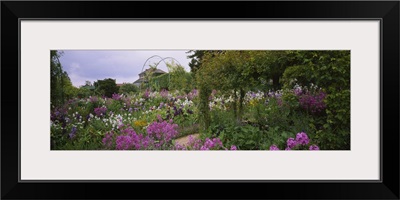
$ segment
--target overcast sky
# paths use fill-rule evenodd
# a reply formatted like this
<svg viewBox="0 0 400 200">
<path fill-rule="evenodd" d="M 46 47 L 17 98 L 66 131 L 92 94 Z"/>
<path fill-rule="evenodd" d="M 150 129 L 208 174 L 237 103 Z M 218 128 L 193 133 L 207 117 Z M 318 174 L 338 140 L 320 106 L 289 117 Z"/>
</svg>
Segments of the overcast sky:
<svg viewBox="0 0 400 200">
<path fill-rule="evenodd" d="M 186 57 L 191 54 L 185 53 L 189 50 L 152 51 L 154 50 L 140 51 L 132 50 L 108 51 L 102 50 L 63 50 L 64 54 L 60 57 L 60 61 L 64 70 L 68 73 L 73 85 L 77 87 L 84 85 L 86 80 L 92 82 L 109 78 L 116 79 L 116 83 L 131 83 L 135 81 L 139 78 L 138 74 L 141 73 L 144 64 L 144 70 L 149 68 L 149 64 L 157 63 L 162 59 L 158 57 L 153 57 L 145 63 L 147 59 L 155 55 L 157 55 L 163 58 L 172 57 L 178 61 L 185 69 L 186 71 L 190 71 L 188 64 L 191 60 Z M 156 67 L 166 72 L 169 72 L 163 61 Z M 173 59 L 166 59 L 165 62 L 171 62 Z"/>
</svg>

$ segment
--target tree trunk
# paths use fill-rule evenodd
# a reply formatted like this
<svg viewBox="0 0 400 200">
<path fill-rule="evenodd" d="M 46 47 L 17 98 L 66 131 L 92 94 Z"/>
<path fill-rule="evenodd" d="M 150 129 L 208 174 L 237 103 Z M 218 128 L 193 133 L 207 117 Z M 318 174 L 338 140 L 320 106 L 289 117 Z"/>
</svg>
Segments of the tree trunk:
<svg viewBox="0 0 400 200">
<path fill-rule="evenodd" d="M 203 131 L 207 130 L 209 128 L 211 119 L 210 118 L 209 98 L 210 93 L 211 93 L 210 89 L 205 86 L 199 88 L 199 96 L 200 98 L 199 111 L 200 118 L 203 123 L 202 122 L 202 127 L 201 127 Z"/>
<path fill-rule="evenodd" d="M 242 89 L 244 88 L 240 88 L 240 92 L 239 107 L 239 113 L 237 119 L 240 123 L 241 122 L 243 113 L 243 104 L 245 93 L 246 92 Z"/>
<path fill-rule="evenodd" d="M 279 75 L 275 75 L 274 77 L 273 75 L 273 86 L 274 90 L 276 90 L 280 89 L 280 85 L 279 81 L 280 77 Z"/>
</svg>

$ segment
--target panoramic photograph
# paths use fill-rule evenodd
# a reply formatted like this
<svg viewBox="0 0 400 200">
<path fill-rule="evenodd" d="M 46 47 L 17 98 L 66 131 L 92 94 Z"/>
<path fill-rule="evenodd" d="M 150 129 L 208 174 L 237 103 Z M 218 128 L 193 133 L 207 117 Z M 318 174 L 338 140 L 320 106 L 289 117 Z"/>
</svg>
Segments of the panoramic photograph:
<svg viewBox="0 0 400 200">
<path fill-rule="evenodd" d="M 162 150 L 178 151 L 183 150 L 251 150 L 284 151 L 303 150 L 307 151 L 324 150 L 350 150 L 350 50 L 192 50 L 50 50 L 50 150 L 139 150 L 143 151 Z"/>
</svg>

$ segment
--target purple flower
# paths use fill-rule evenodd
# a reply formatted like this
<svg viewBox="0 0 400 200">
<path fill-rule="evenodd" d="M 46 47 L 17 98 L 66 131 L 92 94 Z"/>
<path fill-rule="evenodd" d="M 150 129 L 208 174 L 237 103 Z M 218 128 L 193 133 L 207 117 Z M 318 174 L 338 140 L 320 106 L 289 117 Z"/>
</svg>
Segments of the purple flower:
<svg viewBox="0 0 400 200">
<path fill-rule="evenodd" d="M 97 116 L 104 116 L 106 114 L 107 108 L 105 107 L 97 107 L 99 108 L 95 108 L 94 111 Z"/>
<path fill-rule="evenodd" d="M 287 147 L 291 149 L 292 148 L 296 146 L 297 144 L 296 140 L 293 138 L 289 138 L 287 141 Z"/>
<path fill-rule="evenodd" d="M 175 144 L 175 150 L 187 150 L 186 147 L 179 144 Z"/>
<path fill-rule="evenodd" d="M 308 110 L 312 113 L 318 113 L 322 111 L 326 108 L 326 104 L 324 102 L 325 96 L 326 98 L 326 93 L 322 91 L 319 91 L 319 92 L 315 94 L 311 94 L 311 93 L 307 91 L 305 94 L 301 94 L 299 97 L 299 101 L 300 105 L 303 109 Z"/>
<path fill-rule="evenodd" d="M 189 100 L 191 100 L 198 95 L 198 91 L 195 89 L 193 89 L 192 92 L 188 93 L 187 97 L 188 97 Z"/>
<path fill-rule="evenodd" d="M 309 143 L 309 139 L 306 133 L 304 132 L 299 132 L 301 133 L 297 133 L 296 138 L 296 140 L 297 144 L 306 145 Z"/>
<path fill-rule="evenodd" d="M 202 150 L 208 150 L 210 149 L 204 146 L 203 146 L 199 149 Z"/>
<path fill-rule="evenodd" d="M 114 93 L 113 95 L 112 93 L 112 99 L 116 100 L 120 100 L 121 98 L 122 97 L 118 94 Z"/>
<path fill-rule="evenodd" d="M 73 139 L 75 137 L 77 130 L 78 129 L 74 126 L 73 126 L 69 135 L 70 139 Z"/>
<path fill-rule="evenodd" d="M 144 140 L 143 135 L 138 134 L 131 128 L 126 128 L 128 129 L 121 130 L 122 135 L 116 137 L 116 149 L 118 150 L 122 150 L 137 149 L 135 150 L 141 149 L 144 145 L 143 146 Z"/>
<path fill-rule="evenodd" d="M 146 99 L 148 99 L 150 95 L 150 91 L 148 90 L 147 89 L 143 95 L 143 98 Z"/>
<path fill-rule="evenodd" d="M 93 103 L 97 102 L 98 100 L 97 96 L 92 96 L 94 97 L 90 97 L 90 102 Z"/>
<path fill-rule="evenodd" d="M 168 90 L 164 89 L 163 88 L 160 92 L 160 96 L 163 98 L 168 98 Z"/>
<path fill-rule="evenodd" d="M 316 145 L 311 145 L 309 148 L 309 150 L 320 150 L 318 146 Z"/>
<path fill-rule="evenodd" d="M 103 145 L 107 147 L 107 148 L 111 148 L 113 144 L 113 133 L 112 131 L 107 133 L 106 133 L 104 138 L 102 139 Z"/>
<path fill-rule="evenodd" d="M 189 146 L 193 149 L 197 150 L 201 148 L 199 147 L 203 146 L 201 144 L 201 140 L 199 139 L 197 139 L 193 137 L 192 136 L 191 134 L 188 138 L 189 139 L 188 146 Z"/>
<path fill-rule="evenodd" d="M 232 145 L 230 149 L 231 150 L 237 150 L 237 147 L 234 145 Z"/>
<path fill-rule="evenodd" d="M 286 146 L 285 150 L 291 150 L 291 148 L 287 147 Z"/>
<path fill-rule="evenodd" d="M 271 152 L 273 150 L 281 150 L 275 145 L 271 145 L 270 148 Z"/>
<path fill-rule="evenodd" d="M 161 122 L 154 122 L 150 124 L 147 128 L 147 132 L 150 137 L 155 138 L 155 139 L 160 141 L 161 145 L 165 143 L 168 143 L 174 138 L 178 135 L 178 131 L 175 129 L 179 128 L 177 124 L 172 124 L 173 121 L 171 119 L 169 122 L 165 121 L 162 121 L 161 117 L 159 115 L 159 121 Z"/>
<path fill-rule="evenodd" d="M 300 96 L 302 93 L 303 92 L 301 88 L 299 87 L 295 88 L 294 91 L 295 95 Z"/>
<path fill-rule="evenodd" d="M 133 147 L 134 143 L 133 142 L 133 138 L 130 136 L 125 135 L 121 135 L 116 138 L 116 149 L 119 150 L 127 150 Z"/>
</svg>

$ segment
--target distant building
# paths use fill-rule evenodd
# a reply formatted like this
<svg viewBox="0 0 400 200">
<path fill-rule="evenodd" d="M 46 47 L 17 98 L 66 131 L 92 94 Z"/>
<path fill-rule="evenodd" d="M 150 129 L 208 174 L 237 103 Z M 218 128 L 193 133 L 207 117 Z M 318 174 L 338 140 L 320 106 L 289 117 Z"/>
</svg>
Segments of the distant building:
<svg viewBox="0 0 400 200">
<path fill-rule="evenodd" d="M 158 76 L 166 73 L 165 71 L 158 69 L 152 68 L 148 68 L 150 69 L 146 69 L 143 73 L 142 71 L 139 75 L 139 79 L 132 83 L 139 88 L 142 83 L 146 83 L 147 81 L 146 79 L 145 81 L 145 76 L 147 73 L 151 73 L 151 76 Z"/>
</svg>

